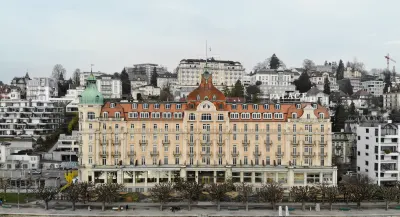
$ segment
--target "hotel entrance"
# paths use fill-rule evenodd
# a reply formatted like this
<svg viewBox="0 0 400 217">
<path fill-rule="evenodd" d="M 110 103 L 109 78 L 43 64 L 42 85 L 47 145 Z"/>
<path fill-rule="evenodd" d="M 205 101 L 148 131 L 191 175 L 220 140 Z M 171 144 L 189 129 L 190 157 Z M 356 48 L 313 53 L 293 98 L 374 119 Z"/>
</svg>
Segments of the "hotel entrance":
<svg viewBox="0 0 400 217">
<path fill-rule="evenodd" d="M 212 171 L 199 171 L 198 174 L 198 182 L 204 184 L 210 184 L 214 182 L 214 172 Z"/>
</svg>

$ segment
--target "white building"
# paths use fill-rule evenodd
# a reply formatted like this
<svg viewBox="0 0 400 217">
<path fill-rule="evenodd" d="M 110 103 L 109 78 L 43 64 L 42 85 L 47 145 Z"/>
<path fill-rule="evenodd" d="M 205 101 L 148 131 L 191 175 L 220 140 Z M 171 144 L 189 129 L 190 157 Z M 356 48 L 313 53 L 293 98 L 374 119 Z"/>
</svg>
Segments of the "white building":
<svg viewBox="0 0 400 217">
<path fill-rule="evenodd" d="M 14 100 L 21 99 L 21 91 L 19 87 L 15 86 L 11 86 L 9 89 L 10 92 L 7 94 L 7 98 L 10 99 Z"/>
<path fill-rule="evenodd" d="M 159 75 L 157 79 L 157 86 L 161 88 L 163 88 L 167 86 L 170 86 L 172 88 L 177 85 L 178 81 L 177 76 L 177 74 L 169 73 L 166 73 Z"/>
<path fill-rule="evenodd" d="M 122 83 L 120 79 L 118 78 L 114 78 L 113 75 L 106 74 L 102 74 L 104 75 L 96 76 L 97 80 L 96 82 L 98 90 L 102 93 L 102 94 L 105 99 L 118 99 L 122 97 Z"/>
<path fill-rule="evenodd" d="M 293 84 L 294 80 L 298 79 L 300 75 L 299 73 L 291 70 L 283 70 L 265 69 L 256 71 L 255 73 L 249 75 L 250 77 L 250 83 L 253 85 L 257 84 L 257 82 L 262 82 L 259 86 L 261 93 L 259 97 L 262 99 L 266 99 L 270 97 L 270 94 L 276 94 L 280 96 L 290 93 L 296 92 L 296 88 Z"/>
<path fill-rule="evenodd" d="M 339 87 L 336 81 L 336 78 L 334 74 L 332 73 L 315 71 L 315 72 L 310 73 L 310 81 L 314 84 L 315 84 L 318 89 L 320 90 L 324 90 L 325 80 L 327 78 L 328 78 L 330 85 L 330 90 L 331 92 L 340 90 L 339 89 Z"/>
<path fill-rule="evenodd" d="M 362 75 L 361 72 L 360 72 L 356 70 L 353 71 L 351 67 L 347 67 L 345 71 L 344 72 L 344 78 L 361 78 Z"/>
<path fill-rule="evenodd" d="M 125 71 L 126 71 L 128 75 L 130 80 L 133 80 L 133 77 L 136 75 L 145 74 L 146 76 L 146 81 L 150 83 L 152 72 L 153 74 L 154 70 L 156 71 L 158 75 L 159 75 L 163 74 L 167 72 L 167 69 L 163 66 L 157 64 L 149 63 L 144 63 L 142 64 L 134 64 L 133 67 L 125 67 Z"/>
<path fill-rule="evenodd" d="M 382 80 L 370 80 L 372 81 L 367 81 L 361 82 L 363 89 L 364 90 L 371 94 L 375 96 L 381 96 L 383 95 L 383 91 L 385 84 Z"/>
<path fill-rule="evenodd" d="M 138 100 L 139 96 L 139 95 L 143 98 L 141 99 L 145 99 L 151 96 L 159 96 L 161 91 L 161 88 L 159 87 L 155 87 L 151 85 L 147 85 L 139 87 L 138 87 L 132 90 L 131 95 L 132 93 L 132 97 L 134 100 Z"/>
<path fill-rule="evenodd" d="M 363 90 L 358 90 L 360 91 L 355 92 L 351 97 L 347 99 L 347 103 L 349 107 L 353 101 L 354 104 L 356 109 L 366 109 L 370 108 L 371 103 L 373 96 L 373 95 Z"/>
<path fill-rule="evenodd" d="M 242 80 L 245 74 L 245 70 L 240 62 L 221 60 L 217 60 L 213 58 L 210 58 L 206 61 L 205 59 L 185 59 L 181 60 L 179 65 L 177 69 L 178 79 L 178 83 L 180 86 L 191 85 L 198 85 L 199 81 L 201 81 L 201 76 L 203 73 L 207 62 L 207 71 L 213 75 L 213 84 L 216 85 L 226 86 L 230 86 L 234 85 L 237 80 Z"/>
<path fill-rule="evenodd" d="M 311 102 L 315 103 L 319 102 L 322 105 L 326 107 L 330 106 L 329 105 L 329 95 L 324 93 L 316 87 L 312 87 L 307 93 L 304 98 L 301 98 L 301 101 L 306 102 Z"/>
<path fill-rule="evenodd" d="M 361 81 L 360 77 L 352 77 L 354 78 L 349 78 L 351 85 L 353 88 L 353 93 L 354 93 L 362 89 L 361 82 Z"/>
<path fill-rule="evenodd" d="M 80 86 L 82 86 L 82 87 L 86 85 L 86 80 L 92 73 L 96 78 L 96 76 L 100 76 L 106 74 L 104 73 L 99 71 L 97 72 L 81 72 L 80 75 Z"/>
<path fill-rule="evenodd" d="M 396 110 L 400 109 L 400 92 L 396 91 L 392 91 L 394 92 L 390 92 L 383 94 L 383 105 L 384 109 L 389 110 L 391 110 L 396 109 Z"/>
<path fill-rule="evenodd" d="M 7 142 L 2 142 L 0 145 L 0 164 L 4 165 L 2 169 L 10 170 L 19 169 L 25 169 L 29 170 L 34 169 L 38 169 L 40 164 L 40 156 L 36 155 L 23 154 L 19 154 L 18 155 L 17 150 L 13 150 L 10 146 L 12 144 Z"/>
<path fill-rule="evenodd" d="M 67 104 L 66 108 L 66 112 L 78 112 L 78 108 L 77 106 L 79 102 L 79 95 L 83 92 L 84 88 L 84 87 L 79 86 L 75 88 L 77 89 L 68 89 L 66 95 L 62 97 L 58 98 L 50 98 L 50 101 L 53 102 L 58 103 L 62 103 Z"/>
<path fill-rule="evenodd" d="M 13 100 L 0 100 L 0 137 L 27 137 L 36 136 L 44 134 L 50 134 L 56 130 L 62 122 L 63 108 L 57 106 L 55 103 L 48 101 Z"/>
<path fill-rule="evenodd" d="M 400 181 L 399 174 L 400 173 L 399 166 L 399 144 L 400 138 L 399 125 L 391 123 L 389 120 L 388 123 L 372 124 L 362 124 L 357 129 L 357 171 L 361 173 L 366 173 L 370 177 L 374 179 L 378 185 L 392 182 Z"/>
<path fill-rule="evenodd" d="M 72 131 L 71 135 L 61 134 L 60 135 L 58 140 L 56 144 L 57 148 L 56 149 L 63 151 L 71 151 L 78 152 L 79 150 L 79 136 L 78 131 Z"/>
<path fill-rule="evenodd" d="M 27 86 L 27 97 L 25 98 L 32 100 L 49 101 L 50 98 L 58 96 L 58 85 L 55 79 L 51 78 L 43 77 L 39 77 L 41 78 L 32 78 L 34 79 L 28 81 Z"/>
</svg>

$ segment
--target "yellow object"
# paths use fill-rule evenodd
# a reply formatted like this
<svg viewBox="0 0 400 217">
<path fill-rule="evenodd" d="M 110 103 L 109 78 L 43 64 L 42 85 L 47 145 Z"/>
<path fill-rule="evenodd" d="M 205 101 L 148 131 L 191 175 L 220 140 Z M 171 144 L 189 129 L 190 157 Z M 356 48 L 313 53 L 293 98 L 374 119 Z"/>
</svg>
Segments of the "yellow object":
<svg viewBox="0 0 400 217">
<path fill-rule="evenodd" d="M 78 175 L 78 171 L 76 170 L 71 170 L 73 171 L 66 172 L 64 173 L 64 177 L 67 183 L 67 184 L 60 189 L 61 192 L 70 186 L 73 181 L 73 179 L 77 177 Z"/>
</svg>

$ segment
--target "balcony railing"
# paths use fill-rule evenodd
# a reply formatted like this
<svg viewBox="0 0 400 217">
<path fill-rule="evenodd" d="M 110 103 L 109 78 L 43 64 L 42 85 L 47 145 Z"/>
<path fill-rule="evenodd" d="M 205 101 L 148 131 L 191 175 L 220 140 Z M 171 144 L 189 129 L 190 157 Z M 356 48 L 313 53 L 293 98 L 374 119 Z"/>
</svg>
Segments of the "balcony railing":
<svg viewBox="0 0 400 217">
<path fill-rule="evenodd" d="M 226 143 L 223 141 L 217 141 L 217 145 L 222 146 Z"/>
<path fill-rule="evenodd" d="M 222 157 L 225 156 L 225 152 L 219 152 L 217 153 L 218 157 Z"/>
<path fill-rule="evenodd" d="M 126 154 L 130 157 L 133 156 L 136 156 L 136 152 L 132 151 L 130 151 Z"/>
<path fill-rule="evenodd" d="M 316 155 L 315 152 L 303 152 L 303 156 L 312 157 Z"/>
<path fill-rule="evenodd" d="M 236 157 L 239 156 L 239 152 L 233 152 L 231 153 L 232 157 Z"/>
<path fill-rule="evenodd" d="M 201 156 L 212 156 L 212 152 L 203 151 L 199 154 L 201 154 Z"/>
<path fill-rule="evenodd" d="M 319 156 L 323 157 L 327 157 L 328 153 L 327 155 L 327 152 L 319 152 Z"/>
<path fill-rule="evenodd" d="M 201 142 L 201 146 L 206 146 L 211 145 L 211 141 L 203 140 Z"/>
<path fill-rule="evenodd" d="M 177 157 L 181 156 L 181 152 L 179 152 L 173 151 L 173 155 L 176 157 Z"/>
<path fill-rule="evenodd" d="M 148 144 L 148 140 L 140 140 L 139 143 L 141 145 L 147 145 Z"/>
<path fill-rule="evenodd" d="M 264 144 L 271 146 L 273 143 L 271 140 L 266 140 L 265 139 Z"/>
<path fill-rule="evenodd" d="M 159 155 L 159 151 L 150 151 L 150 155 L 153 156 L 158 156 Z"/>
<path fill-rule="evenodd" d="M 99 154 L 101 156 L 107 156 L 108 154 L 108 152 L 106 151 L 100 151 Z"/>
<path fill-rule="evenodd" d="M 284 154 L 284 152 L 276 152 L 276 154 L 275 152 L 276 156 L 283 156 Z"/>
<path fill-rule="evenodd" d="M 186 154 L 190 157 L 196 156 L 196 152 L 189 152 Z"/>
<path fill-rule="evenodd" d="M 116 157 L 120 157 L 121 156 L 121 152 L 117 151 L 113 151 L 115 152 L 112 152 L 112 156 Z"/>
<path fill-rule="evenodd" d="M 250 145 L 250 140 L 242 140 L 242 144 L 244 145 L 248 145 L 246 146 Z"/>
<path fill-rule="evenodd" d="M 297 140 L 295 141 L 292 140 L 291 143 L 293 145 L 298 145 L 299 143 Z"/>
<path fill-rule="evenodd" d="M 291 156 L 300 156 L 300 153 L 298 152 L 291 152 Z"/>
<path fill-rule="evenodd" d="M 252 155 L 257 156 L 261 156 L 261 152 L 257 151 L 256 151 L 252 153 L 254 154 Z"/>
<path fill-rule="evenodd" d="M 163 140 L 162 143 L 164 145 L 169 145 L 170 144 L 170 140 Z"/>
</svg>

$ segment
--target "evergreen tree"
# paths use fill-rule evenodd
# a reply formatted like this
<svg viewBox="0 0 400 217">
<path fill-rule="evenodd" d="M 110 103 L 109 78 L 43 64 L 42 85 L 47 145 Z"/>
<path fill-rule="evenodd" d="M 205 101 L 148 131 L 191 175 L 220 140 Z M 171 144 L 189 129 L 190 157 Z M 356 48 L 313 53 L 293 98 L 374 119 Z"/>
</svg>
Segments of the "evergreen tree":
<svg viewBox="0 0 400 217">
<path fill-rule="evenodd" d="M 356 110 L 354 102 L 352 101 L 350 105 L 349 114 L 352 115 L 356 115 Z"/>
<path fill-rule="evenodd" d="M 353 88 L 349 79 L 346 79 L 343 85 L 340 86 L 339 89 L 342 90 L 342 91 L 350 96 L 353 94 Z"/>
<path fill-rule="evenodd" d="M 309 76 L 306 72 L 303 72 L 298 79 L 294 81 L 294 85 L 296 86 L 296 91 L 297 89 L 300 93 L 304 93 L 310 90 L 312 86 Z"/>
<path fill-rule="evenodd" d="M 224 95 L 227 97 L 229 97 L 231 93 L 230 92 L 229 88 L 225 85 L 223 91 Z"/>
<path fill-rule="evenodd" d="M 155 87 L 157 87 L 157 79 L 158 77 L 157 70 L 154 66 L 153 71 L 151 75 L 151 79 L 150 83 Z"/>
<path fill-rule="evenodd" d="M 281 62 L 278 57 L 277 57 L 275 53 L 274 53 L 271 58 L 269 64 L 269 68 L 272 69 L 277 69 L 281 66 Z"/>
<path fill-rule="evenodd" d="M 234 97 L 244 97 L 244 87 L 241 82 L 240 80 L 237 80 L 232 90 L 231 91 L 231 96 Z"/>
<path fill-rule="evenodd" d="M 341 61 L 340 59 L 339 64 L 336 71 L 336 75 L 337 81 L 343 79 L 344 77 L 344 72 L 345 70 L 344 65 L 342 59 Z"/>
<path fill-rule="evenodd" d="M 344 129 L 345 123 L 344 123 L 347 118 L 348 114 L 345 109 L 343 105 L 339 104 L 338 104 L 336 108 L 333 125 L 333 131 L 336 132 L 340 132 L 342 128 L 343 129 Z"/>
<path fill-rule="evenodd" d="M 126 68 L 124 68 L 121 73 L 120 75 L 120 79 L 122 84 L 122 94 L 126 94 L 130 95 L 131 93 L 131 85 L 128 74 L 125 69 Z"/>
<path fill-rule="evenodd" d="M 324 93 L 329 95 L 330 93 L 330 83 L 328 77 L 325 77 L 324 84 L 324 90 L 323 91 Z"/>
<path fill-rule="evenodd" d="M 251 85 L 246 88 L 246 101 L 250 101 L 254 103 L 258 102 L 259 101 L 258 96 L 258 95 L 260 92 L 260 90 L 258 86 L 256 85 Z"/>
</svg>

